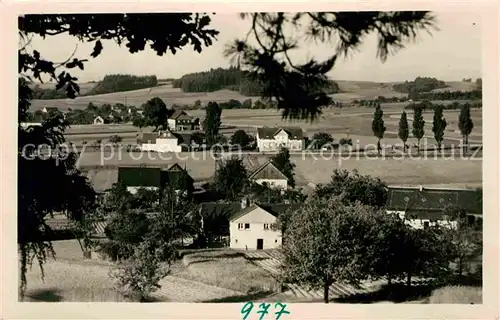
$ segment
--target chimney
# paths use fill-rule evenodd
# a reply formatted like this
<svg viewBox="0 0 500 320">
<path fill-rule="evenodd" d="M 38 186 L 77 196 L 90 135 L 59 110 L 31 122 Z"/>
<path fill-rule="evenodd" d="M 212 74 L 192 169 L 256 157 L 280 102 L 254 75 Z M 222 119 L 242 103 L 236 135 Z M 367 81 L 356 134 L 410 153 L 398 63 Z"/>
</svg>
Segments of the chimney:
<svg viewBox="0 0 500 320">
<path fill-rule="evenodd" d="M 245 198 L 242 198 L 241 203 L 241 209 L 245 209 L 248 205 L 248 201 L 249 202 L 247 197 L 243 197 Z"/>
<path fill-rule="evenodd" d="M 423 187 L 421 184 L 419 187 L 419 191 L 422 192 L 423 191 Z"/>
</svg>

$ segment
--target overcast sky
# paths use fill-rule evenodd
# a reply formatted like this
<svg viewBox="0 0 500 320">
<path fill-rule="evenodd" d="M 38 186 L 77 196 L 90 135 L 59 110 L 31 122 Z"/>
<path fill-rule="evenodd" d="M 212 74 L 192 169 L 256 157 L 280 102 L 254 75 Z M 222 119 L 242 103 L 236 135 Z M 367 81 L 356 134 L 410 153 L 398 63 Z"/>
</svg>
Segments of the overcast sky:
<svg viewBox="0 0 500 320">
<path fill-rule="evenodd" d="M 339 60 L 330 75 L 334 80 L 398 81 L 411 80 L 418 76 L 427 76 L 449 81 L 460 80 L 465 77 L 477 78 L 481 76 L 481 23 L 479 13 L 459 11 L 447 11 L 445 12 L 435 12 L 439 31 L 433 31 L 432 37 L 423 31 L 416 43 L 409 43 L 407 48 L 401 50 L 384 63 L 376 58 L 376 37 L 369 37 L 356 53 L 345 59 Z M 223 57 L 224 45 L 236 38 L 243 38 L 249 28 L 249 22 L 240 19 L 236 13 L 230 14 L 224 13 L 212 17 L 212 26 L 220 32 L 216 43 L 199 54 L 188 47 L 174 55 L 170 54 L 159 57 L 150 49 L 131 55 L 125 47 L 120 48 L 113 42 L 103 42 L 104 49 L 99 57 L 85 64 L 85 70 L 71 72 L 82 82 L 101 79 L 104 75 L 116 73 L 140 75 L 155 75 L 160 78 L 177 78 L 187 73 L 202 71 L 213 68 L 230 66 L 229 60 Z M 78 42 L 76 57 L 84 59 L 88 57 L 94 45 L 90 43 L 80 43 L 75 39 L 65 35 L 61 35 L 42 39 L 33 39 L 32 48 L 36 48 L 44 58 L 57 62 L 64 61 L 73 51 Z M 305 42 L 301 49 L 293 55 L 297 57 L 326 56 L 333 49 L 325 45 L 316 46 Z"/>
</svg>

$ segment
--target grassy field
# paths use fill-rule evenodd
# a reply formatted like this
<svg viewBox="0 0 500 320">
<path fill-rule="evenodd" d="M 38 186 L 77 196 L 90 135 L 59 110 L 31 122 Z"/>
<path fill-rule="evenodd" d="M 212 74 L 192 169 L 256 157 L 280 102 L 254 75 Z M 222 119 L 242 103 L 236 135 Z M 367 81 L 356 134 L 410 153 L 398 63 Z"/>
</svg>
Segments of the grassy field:
<svg viewBox="0 0 500 320">
<path fill-rule="evenodd" d="M 178 104 L 193 104 L 196 100 L 200 100 L 204 104 L 210 101 L 223 102 L 232 99 L 242 101 L 250 98 L 241 95 L 237 92 L 228 90 L 224 90 L 208 93 L 185 93 L 178 89 L 174 88 L 169 84 L 165 84 L 156 87 L 124 92 L 79 97 L 75 99 L 32 100 L 32 110 L 40 109 L 46 106 L 58 107 L 62 110 L 84 108 L 90 102 L 96 104 L 113 103 L 126 103 L 132 105 L 139 106 L 154 97 L 160 97 L 167 105 Z M 335 100 L 346 102 L 356 99 L 371 99 L 381 96 L 389 97 L 396 96 L 405 96 L 405 94 L 395 92 L 392 88 L 392 84 L 366 81 L 338 81 L 341 93 L 331 95 Z M 475 85 L 471 83 L 453 82 L 449 82 L 447 90 L 475 90 Z M 95 84 L 80 84 L 83 92 L 88 92 Z M 49 88 L 54 86 L 53 82 L 41 85 L 42 88 Z"/>
<path fill-rule="evenodd" d="M 273 285 L 277 282 L 270 274 L 247 260 L 244 255 L 236 251 L 228 249 L 222 250 L 209 250 L 201 252 L 191 253 L 184 255 L 183 260 L 184 268 L 180 268 L 173 272 L 175 276 L 241 292 L 245 294 L 249 294 L 261 291 L 271 291 Z"/>
<path fill-rule="evenodd" d="M 428 300 L 428 303 L 433 304 L 482 304 L 482 287 L 458 286 L 448 286 L 446 287 L 440 288 L 432 292 L 432 293 Z"/>
<path fill-rule="evenodd" d="M 412 184 L 435 185 L 458 184 L 466 186 L 479 186 L 482 182 L 482 162 L 479 158 L 475 160 L 456 158 L 450 159 L 444 158 L 414 159 L 410 158 L 402 159 L 360 158 L 340 159 L 336 157 L 332 159 L 310 156 L 292 155 L 291 159 L 295 166 L 295 179 L 298 186 L 310 183 L 323 183 L 328 182 L 334 169 L 339 168 L 350 170 L 357 169 L 360 173 L 378 177 L 390 184 Z M 202 180 L 210 178 L 213 174 L 215 169 L 215 160 L 205 153 L 195 153 L 196 159 L 193 155 L 186 153 L 180 153 L 175 155 L 143 154 L 142 158 L 138 159 L 125 152 L 121 154 L 107 154 L 95 152 L 86 152 L 81 157 L 78 164 L 82 169 L 86 171 L 90 179 L 95 185 L 112 184 L 116 178 L 118 166 L 136 165 L 145 164 L 155 166 L 169 166 L 175 163 L 185 165 L 190 175 L 196 180 Z M 269 157 L 261 155 L 252 155 L 245 161 L 252 161 L 253 166 L 264 163 Z M 110 167 L 102 169 L 101 165 Z"/>
<path fill-rule="evenodd" d="M 232 129 L 227 129 L 221 132 L 229 136 L 238 128 L 243 129 L 251 134 L 256 135 L 256 127 L 269 126 L 299 126 L 303 129 L 306 136 L 311 137 L 317 132 L 328 132 L 337 140 L 348 137 L 361 146 L 376 143 L 371 130 L 372 110 L 366 108 L 351 107 L 340 110 L 336 109 L 326 109 L 321 118 L 314 122 L 298 121 L 282 121 L 280 112 L 276 110 L 259 110 L 241 109 L 223 110 L 222 121 L 223 126 L 236 127 Z M 116 125 L 72 125 L 65 134 L 68 140 L 78 145 L 84 141 L 90 142 L 100 139 L 106 142 L 112 135 L 116 134 L 122 137 L 124 143 L 132 144 L 136 142 L 136 138 L 139 130 L 130 124 L 120 124 Z M 397 144 L 401 142 L 397 136 L 399 120 L 404 104 L 383 104 L 385 126 L 387 130 L 382 144 Z M 444 111 L 444 116 L 448 123 L 445 135 L 445 144 L 457 143 L 461 137 L 458 128 L 458 111 Z M 474 125 L 473 131 L 469 138 L 471 143 L 480 143 L 482 139 L 482 109 L 473 109 L 471 114 Z M 432 113 L 424 113 L 426 139 L 433 140 L 432 127 Z M 190 110 L 189 114 L 195 117 L 204 118 L 204 110 Z M 417 141 L 410 134 L 409 144 L 413 144 Z M 411 129 L 412 113 L 408 111 L 409 124 Z M 429 143 L 434 144 L 434 140 Z"/>
</svg>

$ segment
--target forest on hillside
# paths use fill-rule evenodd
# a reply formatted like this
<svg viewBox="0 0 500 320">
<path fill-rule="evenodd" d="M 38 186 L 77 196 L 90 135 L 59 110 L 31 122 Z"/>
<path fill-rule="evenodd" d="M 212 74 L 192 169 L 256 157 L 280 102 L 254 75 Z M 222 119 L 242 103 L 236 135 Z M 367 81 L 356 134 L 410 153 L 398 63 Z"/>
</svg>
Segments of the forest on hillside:
<svg viewBox="0 0 500 320">
<path fill-rule="evenodd" d="M 243 71 L 235 67 L 231 67 L 227 69 L 223 68 L 211 69 L 209 71 L 199 72 L 187 74 L 172 82 L 173 88 L 179 88 L 184 92 L 211 92 L 226 89 L 236 91 L 245 96 L 259 96 L 262 94 L 263 86 L 258 80 L 252 78 L 247 71 Z M 338 85 L 335 81 L 330 81 L 330 85 L 328 88 L 324 88 L 329 95 L 340 91 Z"/>
<path fill-rule="evenodd" d="M 158 81 L 156 75 L 144 76 L 140 76 L 121 74 L 111 74 L 105 76 L 101 81 L 97 82 L 95 86 L 88 92 L 84 94 L 80 94 L 80 96 L 85 96 L 109 93 L 128 91 L 149 88 L 154 87 L 158 85 Z M 36 85 L 32 88 L 33 92 L 33 99 L 47 100 L 52 99 L 66 99 L 67 96 L 65 87 L 57 90 L 55 88 L 47 89 L 40 88 L 40 85 Z"/>
<path fill-rule="evenodd" d="M 404 93 L 408 93 L 411 99 L 419 93 L 429 92 L 435 89 L 446 88 L 447 86 L 445 82 L 435 78 L 427 77 L 418 77 L 411 81 L 406 81 L 402 83 L 394 84 L 393 89 L 397 92 Z"/>
<path fill-rule="evenodd" d="M 143 76 L 139 76 L 122 74 L 110 74 L 112 75 L 107 75 L 92 89 L 86 95 L 92 95 L 128 91 L 149 88 L 157 86 L 158 82 L 156 75 Z"/>
</svg>

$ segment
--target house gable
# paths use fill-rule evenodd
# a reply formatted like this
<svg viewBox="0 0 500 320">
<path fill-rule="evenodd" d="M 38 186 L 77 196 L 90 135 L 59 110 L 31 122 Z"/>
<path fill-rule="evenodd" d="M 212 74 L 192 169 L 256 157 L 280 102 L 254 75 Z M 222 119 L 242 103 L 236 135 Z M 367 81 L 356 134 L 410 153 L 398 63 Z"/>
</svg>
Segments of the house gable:
<svg viewBox="0 0 500 320">
<path fill-rule="evenodd" d="M 262 179 L 269 180 L 287 180 L 288 182 L 288 178 L 270 161 L 268 161 L 253 171 L 249 177 L 249 179 L 254 180 Z"/>
<path fill-rule="evenodd" d="M 256 204 L 253 204 L 248 207 L 242 210 L 230 218 L 230 223 L 275 223 L 277 219 L 275 215 Z"/>
</svg>

